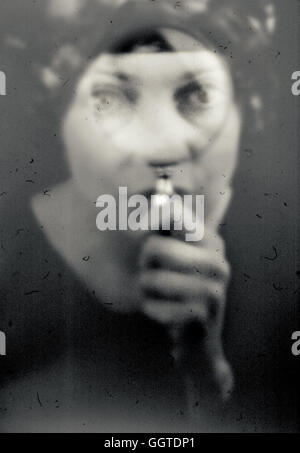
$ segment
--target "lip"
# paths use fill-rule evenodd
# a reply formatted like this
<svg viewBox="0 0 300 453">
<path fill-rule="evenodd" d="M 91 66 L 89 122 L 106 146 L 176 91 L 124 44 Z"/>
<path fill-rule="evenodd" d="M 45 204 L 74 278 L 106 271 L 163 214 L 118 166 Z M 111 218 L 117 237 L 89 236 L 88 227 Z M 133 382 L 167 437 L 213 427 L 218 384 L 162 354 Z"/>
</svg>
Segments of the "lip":
<svg viewBox="0 0 300 453">
<path fill-rule="evenodd" d="M 156 188 L 157 187 L 153 186 L 152 187 L 144 189 L 131 195 L 138 194 L 145 196 L 148 200 L 150 200 L 152 196 L 156 194 Z M 174 194 L 178 195 L 182 197 L 185 195 L 191 195 L 185 188 L 178 186 L 174 186 Z"/>
</svg>

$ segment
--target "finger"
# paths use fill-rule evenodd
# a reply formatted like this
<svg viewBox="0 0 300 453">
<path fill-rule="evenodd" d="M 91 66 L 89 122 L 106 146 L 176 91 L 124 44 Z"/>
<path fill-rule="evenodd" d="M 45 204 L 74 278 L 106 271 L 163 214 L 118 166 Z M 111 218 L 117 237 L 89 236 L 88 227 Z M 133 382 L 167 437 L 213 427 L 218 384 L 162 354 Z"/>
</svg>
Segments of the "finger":
<svg viewBox="0 0 300 453">
<path fill-rule="evenodd" d="M 174 326 L 183 326 L 191 321 L 195 321 L 199 323 L 199 325 L 206 325 L 208 317 L 208 313 L 206 308 L 203 304 L 198 304 L 194 306 L 187 306 L 183 309 L 182 305 L 176 304 L 176 302 L 170 300 L 158 303 L 157 300 L 148 299 L 144 303 L 142 309 L 145 314 L 154 320 L 165 325 Z"/>
<path fill-rule="evenodd" d="M 178 301 L 185 301 L 195 299 L 201 301 L 210 298 L 214 298 L 218 299 L 222 297 L 224 291 L 221 283 L 213 281 L 207 278 L 198 278 L 194 276 L 186 275 L 168 271 L 156 270 L 143 272 L 140 278 L 140 285 L 146 296 L 156 298 L 170 299 Z"/>
<path fill-rule="evenodd" d="M 217 384 L 221 394 L 222 400 L 225 401 L 230 397 L 233 389 L 234 384 L 234 380 L 232 371 L 231 367 L 226 359 L 224 355 L 218 357 L 214 359 L 213 365 L 215 380 Z"/>
<path fill-rule="evenodd" d="M 196 367 L 193 365 L 189 368 L 190 374 L 187 382 L 189 397 L 194 408 L 196 407 L 194 402 L 199 401 L 199 397 L 203 400 L 208 399 L 213 405 L 216 401 L 216 397 L 218 397 L 224 402 L 230 398 L 234 384 L 234 379 L 231 367 L 224 355 L 217 357 L 213 356 L 209 358 L 208 362 L 203 363 L 203 361 Z M 203 376 L 203 366 L 205 366 L 206 371 Z M 211 395 L 213 399 L 210 401 Z"/>
<path fill-rule="evenodd" d="M 197 200 L 195 206 L 191 201 L 190 203 L 185 199 L 179 198 L 175 198 L 172 204 L 173 209 L 172 210 L 171 234 L 185 241 L 190 241 L 198 245 L 203 238 L 204 230 L 204 205 L 200 200 L 199 204 Z"/>
<path fill-rule="evenodd" d="M 217 279 L 228 280 L 230 273 L 230 268 L 228 263 L 225 258 L 213 250 L 202 248 L 198 248 L 194 246 L 177 240 L 171 237 L 162 237 L 154 235 L 149 237 L 142 251 L 140 258 L 140 266 L 143 268 L 163 268 L 179 272 L 203 274 Z"/>
<path fill-rule="evenodd" d="M 213 338 L 204 338 L 204 344 L 209 362 L 209 367 L 210 367 L 213 379 L 217 386 L 221 395 L 222 399 L 225 400 L 229 398 L 233 388 L 234 380 L 232 370 L 230 365 L 224 354 L 223 345 L 220 336 L 217 335 Z"/>
<path fill-rule="evenodd" d="M 227 188 L 226 192 L 215 201 L 215 206 L 212 212 L 208 216 L 204 217 L 204 212 L 201 211 L 201 206 L 197 206 L 196 210 L 193 206 L 186 203 L 180 198 L 179 200 L 175 199 L 171 202 L 172 209 L 170 209 L 170 234 L 175 237 L 184 241 L 190 242 L 194 245 L 202 246 L 205 244 L 210 244 L 223 249 L 223 243 L 222 239 L 218 233 L 218 227 L 227 209 L 231 199 L 231 189 Z"/>
</svg>

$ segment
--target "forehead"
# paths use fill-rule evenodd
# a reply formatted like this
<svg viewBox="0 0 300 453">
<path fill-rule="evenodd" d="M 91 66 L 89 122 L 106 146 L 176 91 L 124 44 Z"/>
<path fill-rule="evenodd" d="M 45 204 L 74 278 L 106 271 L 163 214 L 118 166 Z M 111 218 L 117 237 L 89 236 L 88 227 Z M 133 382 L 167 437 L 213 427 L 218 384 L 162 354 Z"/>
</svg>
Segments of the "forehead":
<svg viewBox="0 0 300 453">
<path fill-rule="evenodd" d="M 132 79 L 137 80 L 139 79 L 155 81 L 155 80 L 168 81 L 191 77 L 195 75 L 199 76 L 216 77 L 229 77 L 229 71 L 223 59 L 212 51 L 205 48 L 201 48 L 193 51 L 179 51 L 152 53 L 103 54 L 97 57 L 86 72 L 91 75 L 114 75 L 122 81 Z"/>
<path fill-rule="evenodd" d="M 159 84 L 175 84 L 185 79 L 196 77 L 203 77 L 207 83 L 211 81 L 220 85 L 231 79 L 229 69 L 223 58 L 217 54 L 215 50 L 211 48 L 210 43 L 203 37 L 199 40 L 184 32 L 169 28 L 161 28 L 159 29 L 145 30 L 134 35 L 124 37 L 114 44 L 109 52 L 99 54 L 92 62 L 85 73 L 93 79 L 99 77 L 113 76 L 121 82 L 128 82 L 132 81 L 141 86 L 152 85 L 153 88 Z"/>
</svg>

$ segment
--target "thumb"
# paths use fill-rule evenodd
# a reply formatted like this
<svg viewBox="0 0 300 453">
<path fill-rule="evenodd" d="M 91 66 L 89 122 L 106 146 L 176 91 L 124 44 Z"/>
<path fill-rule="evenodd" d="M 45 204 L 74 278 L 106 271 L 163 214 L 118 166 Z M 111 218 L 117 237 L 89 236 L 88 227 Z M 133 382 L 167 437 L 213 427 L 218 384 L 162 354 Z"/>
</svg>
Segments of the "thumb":
<svg viewBox="0 0 300 453">
<path fill-rule="evenodd" d="M 229 398 L 231 394 L 233 389 L 234 381 L 232 369 L 226 357 L 224 352 L 221 338 L 217 335 L 215 338 L 211 338 L 204 340 L 203 346 L 205 355 L 210 377 L 212 381 L 213 386 L 216 390 L 220 398 L 225 401 Z"/>
</svg>

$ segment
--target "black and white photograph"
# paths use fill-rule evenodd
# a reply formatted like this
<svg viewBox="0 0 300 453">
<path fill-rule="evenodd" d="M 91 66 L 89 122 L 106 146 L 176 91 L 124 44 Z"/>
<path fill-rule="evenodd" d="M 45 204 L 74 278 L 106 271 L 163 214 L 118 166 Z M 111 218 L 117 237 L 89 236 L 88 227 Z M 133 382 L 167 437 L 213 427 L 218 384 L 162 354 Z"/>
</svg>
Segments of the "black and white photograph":
<svg viewBox="0 0 300 453">
<path fill-rule="evenodd" d="M 300 425 L 299 205 L 300 85 L 300 1 L 291 0 L 0 0 L 0 433 L 107 433 L 104 447 L 138 448 L 138 440 L 121 442 L 114 433 L 161 434 L 150 439 L 148 447 L 197 447 L 191 433 L 299 433 Z M 172 433 L 173 438 L 166 442 L 162 433 Z"/>
</svg>

